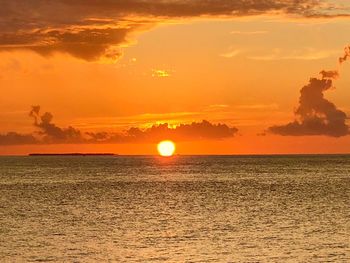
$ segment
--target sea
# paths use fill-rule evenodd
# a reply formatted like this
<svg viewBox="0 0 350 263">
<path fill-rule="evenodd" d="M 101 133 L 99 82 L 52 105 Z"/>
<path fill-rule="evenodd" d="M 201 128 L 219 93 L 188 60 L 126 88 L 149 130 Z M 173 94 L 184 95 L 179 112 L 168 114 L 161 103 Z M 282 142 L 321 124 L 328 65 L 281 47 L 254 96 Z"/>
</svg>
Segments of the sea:
<svg viewBox="0 0 350 263">
<path fill-rule="evenodd" d="M 169 158 L 154 156 L 36 156 L 0 157 L 0 262 L 350 262 L 350 155 L 277 155 L 273 156 L 176 156 Z"/>
</svg>

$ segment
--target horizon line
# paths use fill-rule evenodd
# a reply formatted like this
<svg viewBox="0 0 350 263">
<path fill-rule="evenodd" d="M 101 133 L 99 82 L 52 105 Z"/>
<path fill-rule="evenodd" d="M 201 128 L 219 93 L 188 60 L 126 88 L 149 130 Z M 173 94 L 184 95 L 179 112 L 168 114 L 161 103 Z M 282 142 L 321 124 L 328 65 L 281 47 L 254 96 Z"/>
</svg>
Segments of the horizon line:
<svg viewBox="0 0 350 263">
<path fill-rule="evenodd" d="M 91 157 L 95 156 L 98 157 L 153 157 L 169 158 L 181 156 L 187 157 L 196 156 L 200 157 L 213 156 L 223 157 L 228 156 L 226 157 L 231 157 L 258 156 L 256 157 L 263 156 L 261 157 L 268 156 L 323 156 L 350 155 L 350 151 L 349 153 L 265 153 L 267 154 L 261 153 L 257 153 L 235 154 L 175 154 L 170 157 L 163 157 L 158 154 L 129 154 L 107 153 L 39 153 L 17 154 L 0 154 L 0 157 L 53 157 L 57 156 L 74 157 L 90 156 Z"/>
</svg>

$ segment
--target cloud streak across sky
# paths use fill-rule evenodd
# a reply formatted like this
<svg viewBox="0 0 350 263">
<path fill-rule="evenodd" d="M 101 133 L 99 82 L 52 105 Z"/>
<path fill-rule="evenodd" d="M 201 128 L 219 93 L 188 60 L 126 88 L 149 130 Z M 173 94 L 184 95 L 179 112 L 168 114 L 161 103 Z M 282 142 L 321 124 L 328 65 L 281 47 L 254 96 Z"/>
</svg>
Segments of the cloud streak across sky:
<svg viewBox="0 0 350 263">
<path fill-rule="evenodd" d="M 33 106 L 29 114 L 33 119 L 37 132 L 30 134 L 22 134 L 15 132 L 9 132 L 5 134 L 0 134 L 0 145 L 21 145 L 44 144 L 110 144 L 133 143 L 155 143 L 165 139 L 170 139 L 178 142 L 183 141 L 216 140 L 231 138 L 237 134 L 238 129 L 234 127 L 230 127 L 225 124 L 213 124 L 204 120 L 201 122 L 193 122 L 189 124 L 181 124 L 171 129 L 167 123 L 157 125 L 144 129 L 133 127 L 121 133 L 99 132 L 83 132 L 71 126 L 64 128 L 57 126 L 53 121 L 53 116 L 50 112 L 40 113 L 40 106 Z"/>
<path fill-rule="evenodd" d="M 165 23 L 169 20 L 189 18 L 210 17 L 228 17 L 226 18 L 266 14 L 282 14 L 305 17 L 330 16 L 345 15 L 340 11 L 334 14 L 334 7 L 323 4 L 328 1 L 318 0 L 249 0 L 210 0 L 206 1 L 200 0 L 166 0 L 162 1 L 156 0 L 78 0 L 74 1 L 62 0 L 29 0 L 25 1 L 19 0 L 0 0 L 0 50 L 13 50 L 22 49 L 31 50 L 45 56 L 51 55 L 58 52 L 65 53 L 89 61 L 103 60 L 116 61 L 121 55 L 121 47 L 130 43 L 134 34 L 151 28 L 161 23 Z M 333 11 L 327 14 L 328 9 Z"/>
</svg>

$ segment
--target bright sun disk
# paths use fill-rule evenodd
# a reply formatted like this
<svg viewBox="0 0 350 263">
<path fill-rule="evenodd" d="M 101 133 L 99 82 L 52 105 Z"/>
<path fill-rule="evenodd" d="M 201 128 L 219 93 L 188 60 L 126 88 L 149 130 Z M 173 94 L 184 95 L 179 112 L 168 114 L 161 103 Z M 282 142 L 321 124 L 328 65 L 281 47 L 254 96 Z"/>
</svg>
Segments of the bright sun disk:
<svg viewBox="0 0 350 263">
<path fill-rule="evenodd" d="M 174 143 L 172 141 L 168 140 L 164 141 L 162 141 L 158 144 L 157 149 L 158 147 L 158 151 L 161 156 L 168 157 L 172 156 L 174 153 L 176 148 Z"/>
</svg>

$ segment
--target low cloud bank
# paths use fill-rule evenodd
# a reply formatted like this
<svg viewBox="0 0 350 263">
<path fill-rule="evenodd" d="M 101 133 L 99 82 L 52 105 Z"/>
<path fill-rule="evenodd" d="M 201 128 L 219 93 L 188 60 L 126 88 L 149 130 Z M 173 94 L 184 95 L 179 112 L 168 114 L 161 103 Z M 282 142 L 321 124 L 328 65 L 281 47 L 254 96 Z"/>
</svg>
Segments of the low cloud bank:
<svg viewBox="0 0 350 263">
<path fill-rule="evenodd" d="M 204 120 L 201 122 L 194 122 L 190 124 L 181 124 L 171 129 L 167 123 L 156 125 L 146 129 L 142 129 L 133 127 L 121 133 L 99 132 L 83 132 L 71 126 L 64 128 L 57 126 L 53 121 L 53 116 L 50 112 L 40 113 L 40 106 L 32 106 L 29 116 L 33 118 L 34 122 L 33 125 L 38 129 L 34 134 L 22 134 L 15 132 L 9 132 L 5 134 L 0 134 L 0 145 L 13 145 L 36 144 L 93 144 L 148 143 L 154 143 L 166 139 L 171 139 L 177 141 L 217 140 L 234 137 L 239 130 L 234 127 L 230 127 L 225 124 L 213 124 Z"/>
</svg>

